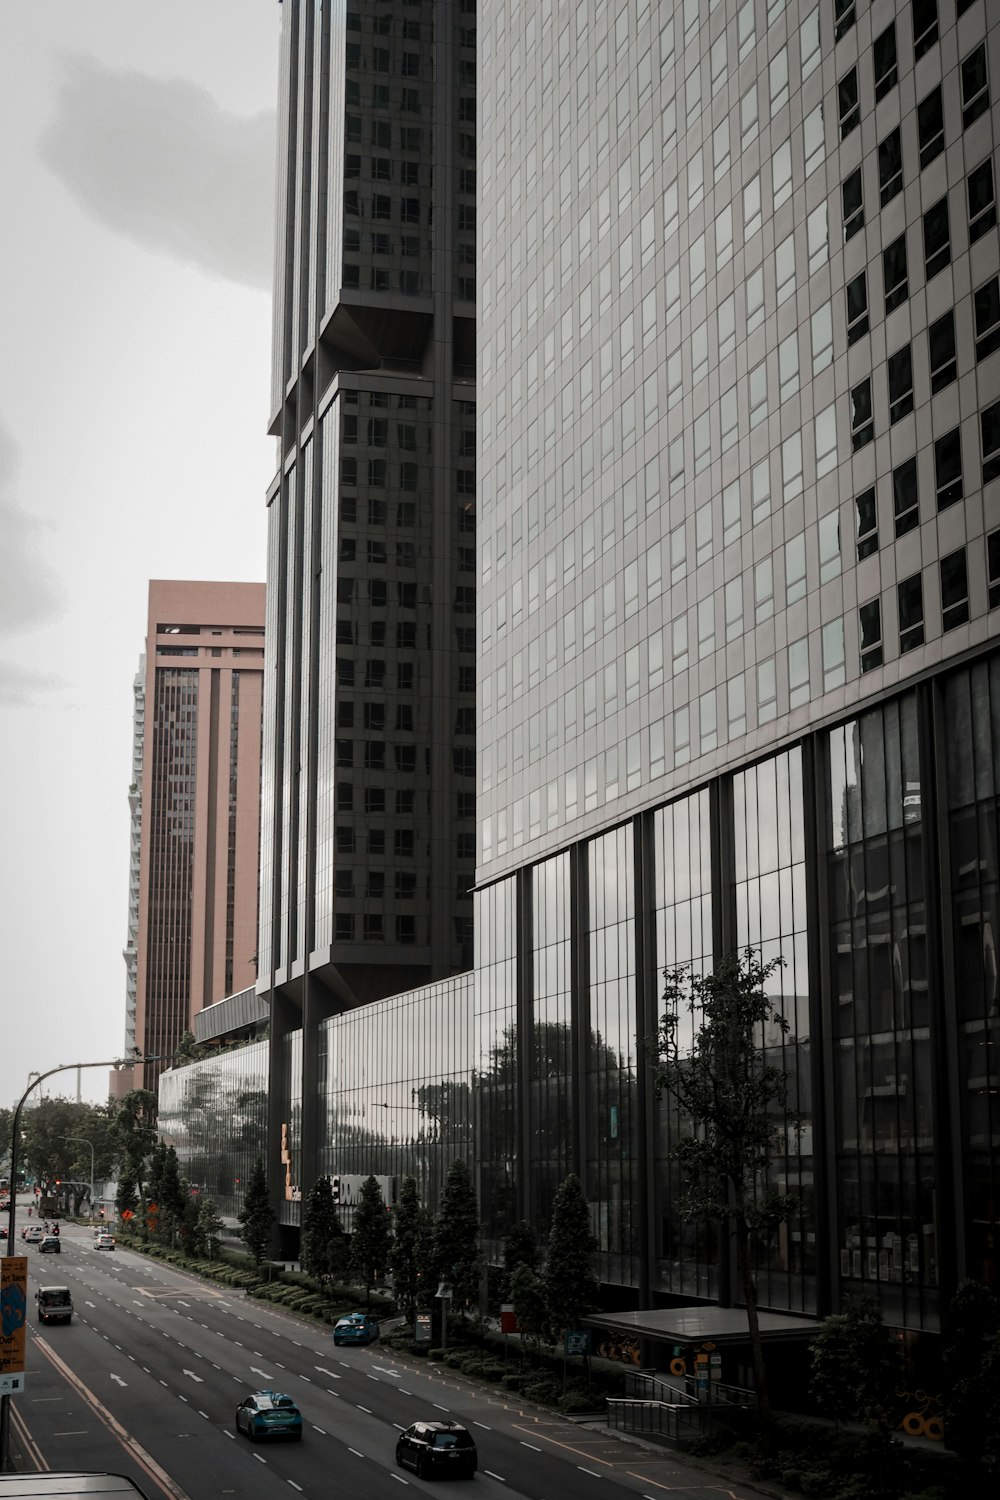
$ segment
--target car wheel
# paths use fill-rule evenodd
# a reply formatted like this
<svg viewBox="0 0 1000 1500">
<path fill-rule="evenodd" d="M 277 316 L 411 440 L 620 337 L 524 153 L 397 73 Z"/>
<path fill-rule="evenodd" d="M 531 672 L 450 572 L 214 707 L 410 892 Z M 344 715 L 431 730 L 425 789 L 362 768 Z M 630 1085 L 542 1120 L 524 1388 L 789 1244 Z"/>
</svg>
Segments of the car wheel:
<svg viewBox="0 0 1000 1500">
<path fill-rule="evenodd" d="M 429 1465 L 425 1454 L 420 1454 L 417 1459 L 416 1470 L 417 1477 L 423 1480 L 428 1480 L 430 1476 Z"/>
<path fill-rule="evenodd" d="M 242 1428 L 238 1415 L 235 1419 L 235 1427 L 238 1434 L 242 1432 Z"/>
</svg>

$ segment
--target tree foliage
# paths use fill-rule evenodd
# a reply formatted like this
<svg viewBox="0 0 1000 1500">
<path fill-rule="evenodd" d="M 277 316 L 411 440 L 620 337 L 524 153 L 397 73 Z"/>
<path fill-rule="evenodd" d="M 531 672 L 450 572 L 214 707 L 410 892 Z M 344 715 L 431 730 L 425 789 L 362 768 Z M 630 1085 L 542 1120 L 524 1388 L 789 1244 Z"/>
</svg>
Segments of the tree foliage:
<svg viewBox="0 0 1000 1500">
<path fill-rule="evenodd" d="M 390 1220 L 377 1178 L 370 1174 L 363 1182 L 353 1216 L 351 1244 L 351 1261 L 356 1273 L 364 1284 L 367 1301 L 371 1286 L 388 1269 L 391 1232 Z"/>
<path fill-rule="evenodd" d="M 990 1287 L 968 1278 L 960 1283 L 946 1308 L 942 1324 L 943 1344 L 944 1396 L 943 1409 L 945 1442 L 967 1462 L 979 1466 L 986 1458 L 1000 1458 L 1000 1302 Z"/>
<path fill-rule="evenodd" d="M 836 1419 L 863 1421 L 886 1435 L 895 1422 L 896 1390 L 904 1371 L 902 1346 L 890 1330 L 885 1328 L 878 1302 L 872 1296 L 849 1296 L 845 1301 L 844 1310 L 825 1319 L 811 1343 L 811 1390 L 822 1415 Z"/>
<path fill-rule="evenodd" d="M 225 1229 L 225 1224 L 214 1199 L 210 1197 L 202 1197 L 198 1205 L 198 1240 L 201 1252 L 211 1261 L 218 1253 L 220 1238 Z"/>
<path fill-rule="evenodd" d="M 665 970 L 665 1009 L 659 1031 L 658 1087 L 670 1096 L 680 1113 L 682 1133 L 671 1153 L 681 1170 L 682 1192 L 677 1207 L 683 1219 L 729 1223 L 735 1238 L 753 1358 L 759 1412 L 769 1416 L 766 1369 L 758 1324 L 755 1267 L 758 1249 L 797 1206 L 790 1197 L 777 1194 L 768 1184 L 767 1169 L 771 1157 L 784 1151 L 783 1121 L 787 1118 L 787 1071 L 768 1062 L 765 1049 L 783 1037 L 789 1026 L 767 993 L 767 982 L 783 960 L 762 964 L 753 949 L 721 959 L 713 972 L 695 974 L 688 965 Z"/>
<path fill-rule="evenodd" d="M 579 1177 L 571 1173 L 564 1180 L 554 1197 L 542 1287 L 547 1319 L 557 1336 L 576 1325 L 582 1316 L 596 1305 L 599 1285 L 589 1259 L 598 1245 L 591 1228 L 589 1210 Z"/>
<path fill-rule="evenodd" d="M 121 1187 L 123 1182 L 131 1184 L 134 1197 L 138 1205 L 144 1208 L 146 1200 L 144 1186 L 146 1179 L 146 1165 L 157 1144 L 156 1121 L 157 1101 L 154 1092 L 144 1089 L 133 1089 L 128 1092 L 117 1105 L 112 1118 L 112 1127 L 119 1158 L 119 1200 L 122 1196 Z"/>
<path fill-rule="evenodd" d="M 412 1176 L 403 1176 L 398 1201 L 393 1210 L 393 1231 L 388 1263 L 393 1280 L 394 1295 L 404 1315 L 411 1320 L 417 1308 L 421 1282 L 419 1253 L 421 1222 L 421 1210 L 416 1181 Z"/>
<path fill-rule="evenodd" d="M 186 1210 L 190 1195 L 182 1182 L 176 1150 L 171 1146 L 166 1149 L 163 1164 L 162 1180 L 160 1185 L 159 1218 L 162 1234 L 174 1245 L 185 1221 Z"/>
<path fill-rule="evenodd" d="M 454 1301 L 463 1307 L 477 1299 L 481 1267 L 479 1210 L 475 1191 L 467 1165 L 462 1159 L 456 1158 L 449 1168 L 441 1194 L 434 1227 L 434 1258 L 436 1275 L 452 1286 Z"/>
<path fill-rule="evenodd" d="M 544 1292 L 540 1276 L 535 1269 L 522 1262 L 515 1267 L 510 1277 L 510 1298 L 522 1337 L 538 1342 L 550 1336 Z"/>
<path fill-rule="evenodd" d="M 317 1280 L 325 1293 L 329 1295 L 331 1288 L 343 1278 L 346 1269 L 348 1245 L 333 1196 L 332 1186 L 329 1176 L 322 1176 L 315 1182 L 306 1199 L 301 1232 L 301 1260 L 303 1269 Z"/>
<path fill-rule="evenodd" d="M 249 1181 L 242 1208 L 237 1216 L 241 1226 L 240 1237 L 255 1266 L 259 1267 L 270 1251 L 275 1215 L 270 1204 L 267 1181 L 262 1157 L 258 1155 Z"/>
</svg>

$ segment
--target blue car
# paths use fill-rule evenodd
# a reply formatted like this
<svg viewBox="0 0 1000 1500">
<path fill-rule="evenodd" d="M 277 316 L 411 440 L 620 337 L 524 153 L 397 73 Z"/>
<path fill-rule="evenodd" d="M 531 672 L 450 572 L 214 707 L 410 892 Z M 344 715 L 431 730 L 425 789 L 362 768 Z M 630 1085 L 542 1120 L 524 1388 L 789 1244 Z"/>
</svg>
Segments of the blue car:
<svg viewBox="0 0 1000 1500">
<path fill-rule="evenodd" d="M 354 1312 L 340 1319 L 334 1327 L 333 1336 L 335 1347 L 344 1344 L 367 1345 L 379 1339 L 379 1325 L 375 1319 L 362 1312 Z"/>
<path fill-rule="evenodd" d="M 252 1441 L 258 1438 L 283 1438 L 300 1441 L 302 1437 L 303 1425 L 301 1412 L 290 1396 L 272 1390 L 258 1391 L 244 1399 L 237 1408 L 235 1417 L 237 1431 L 245 1432 Z"/>
</svg>

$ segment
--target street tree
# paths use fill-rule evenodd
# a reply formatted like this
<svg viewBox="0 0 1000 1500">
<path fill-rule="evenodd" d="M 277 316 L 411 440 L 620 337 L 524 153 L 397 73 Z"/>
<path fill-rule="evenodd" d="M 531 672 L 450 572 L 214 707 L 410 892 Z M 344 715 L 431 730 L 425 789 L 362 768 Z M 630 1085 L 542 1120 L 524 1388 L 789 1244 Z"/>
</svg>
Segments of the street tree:
<svg viewBox="0 0 1000 1500">
<path fill-rule="evenodd" d="M 119 1182 L 125 1180 L 132 1183 L 138 1204 L 144 1213 L 146 1199 L 145 1188 L 148 1161 L 157 1143 L 156 1122 L 157 1101 L 154 1092 L 144 1089 L 134 1089 L 126 1093 L 117 1106 L 112 1119 L 112 1127 L 119 1157 Z"/>
<path fill-rule="evenodd" d="M 363 1182 L 353 1216 L 351 1243 L 351 1262 L 355 1273 L 364 1284 L 366 1303 L 370 1301 L 370 1287 L 388 1267 L 391 1239 L 390 1219 L 377 1178 L 370 1174 Z"/>
<path fill-rule="evenodd" d="M 1000 1301 L 990 1287 L 973 1279 L 962 1280 L 948 1303 L 942 1320 L 943 1408 L 945 1443 L 970 1465 L 981 1466 L 986 1459 L 1000 1457 Z"/>
<path fill-rule="evenodd" d="M 215 1201 L 210 1197 L 204 1197 L 199 1200 L 198 1213 L 198 1236 L 202 1252 L 212 1262 L 218 1253 L 220 1238 L 225 1229 L 224 1221 Z"/>
<path fill-rule="evenodd" d="M 314 1184 L 306 1199 L 301 1232 L 301 1261 L 304 1270 L 318 1282 L 323 1293 L 329 1297 L 334 1286 L 343 1279 L 347 1261 L 347 1241 L 333 1196 L 332 1186 L 329 1176 L 321 1176 Z"/>
<path fill-rule="evenodd" d="M 438 1282 L 438 1275 L 436 1262 L 435 1227 L 434 1215 L 428 1206 L 420 1204 L 417 1223 L 415 1250 L 417 1284 L 416 1302 L 418 1309 L 425 1310 L 431 1309 Z"/>
<path fill-rule="evenodd" d="M 167 1158 L 167 1145 L 161 1139 L 153 1149 L 147 1168 L 146 1193 L 146 1227 L 149 1233 L 159 1238 L 161 1227 L 165 1227 L 165 1221 L 161 1223 L 163 1185 Z"/>
<path fill-rule="evenodd" d="M 576 1325 L 582 1317 L 596 1305 L 599 1287 L 590 1259 L 598 1244 L 592 1231 L 588 1206 L 579 1177 L 571 1172 L 561 1184 L 553 1201 L 542 1289 L 548 1323 L 558 1336 Z"/>
<path fill-rule="evenodd" d="M 168 1238 L 171 1245 L 175 1245 L 185 1219 L 185 1212 L 189 1195 L 186 1191 L 182 1182 L 177 1154 L 174 1146 L 168 1146 L 165 1151 L 159 1201 L 159 1221 L 164 1238 Z"/>
<path fill-rule="evenodd" d="M 237 1216 L 241 1226 L 240 1237 L 257 1269 L 270 1250 L 275 1215 L 270 1204 L 267 1182 L 262 1156 L 258 1156 L 249 1181 L 242 1208 Z"/>
<path fill-rule="evenodd" d="M 541 1278 L 536 1269 L 523 1262 L 515 1267 L 511 1275 L 509 1292 L 518 1326 L 522 1337 L 538 1343 L 550 1336 L 545 1299 Z"/>
<path fill-rule="evenodd" d="M 767 993 L 768 980 L 783 961 L 779 958 L 763 965 L 752 949 L 720 959 L 714 970 L 700 975 L 686 965 L 665 970 L 664 1011 L 658 1034 L 659 1060 L 656 1083 L 678 1109 L 681 1133 L 671 1153 L 679 1166 L 683 1185 L 677 1209 L 686 1221 L 728 1223 L 735 1242 L 752 1355 L 759 1415 L 770 1417 L 766 1367 L 760 1333 L 755 1268 L 758 1252 L 777 1228 L 798 1207 L 792 1197 L 779 1195 L 768 1183 L 768 1162 L 783 1151 L 788 1073 L 768 1061 L 765 1046 L 787 1033 L 788 1024 Z"/>
<path fill-rule="evenodd" d="M 404 1315 L 412 1320 L 417 1307 L 420 1282 L 419 1263 L 419 1244 L 421 1209 L 415 1178 L 408 1175 L 402 1179 L 398 1201 L 393 1210 L 393 1232 L 389 1255 L 389 1267 L 393 1280 L 394 1295 Z"/>
<path fill-rule="evenodd" d="M 477 1299 L 482 1261 L 480 1253 L 480 1222 L 477 1198 L 468 1167 L 463 1159 L 457 1158 L 450 1164 L 441 1194 L 435 1220 L 434 1241 L 434 1256 L 437 1275 L 452 1288 L 454 1301 L 463 1308 Z"/>
<path fill-rule="evenodd" d="M 882 1320 L 881 1310 L 875 1298 L 865 1295 L 846 1297 L 843 1311 L 825 1318 L 810 1345 L 811 1375 L 810 1388 L 817 1405 L 824 1414 L 837 1420 L 863 1421 L 885 1438 L 894 1424 L 895 1392 L 904 1371 L 901 1345 Z"/>
</svg>

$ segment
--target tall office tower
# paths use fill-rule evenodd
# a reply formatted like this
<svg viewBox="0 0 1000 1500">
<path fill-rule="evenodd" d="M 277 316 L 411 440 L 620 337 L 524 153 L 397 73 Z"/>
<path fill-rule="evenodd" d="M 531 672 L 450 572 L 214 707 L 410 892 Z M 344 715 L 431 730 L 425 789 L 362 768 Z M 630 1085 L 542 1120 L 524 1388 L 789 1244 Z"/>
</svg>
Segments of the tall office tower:
<svg viewBox="0 0 1000 1500">
<path fill-rule="evenodd" d="M 130 796 L 134 822 L 141 807 L 134 977 L 134 1015 L 125 1023 L 145 1056 L 168 1056 L 201 1008 L 252 983 L 255 975 L 259 841 L 261 716 L 264 657 L 264 586 L 260 583 L 150 581 L 144 680 L 136 689 L 137 714 L 132 766 L 138 771 Z M 163 1065 L 151 1064 L 125 1077 L 125 1086 L 154 1087 Z"/>
<path fill-rule="evenodd" d="M 671 1149 L 680 1124 L 654 1093 L 635 1039 L 655 1034 L 664 968 L 752 947 L 786 962 L 772 983 L 790 1030 L 767 1041 L 790 1075 L 784 1154 L 772 1161 L 771 1184 L 798 1204 L 757 1268 L 764 1306 L 823 1313 L 850 1291 L 875 1290 L 892 1325 L 928 1331 L 961 1275 L 995 1280 L 1000 1208 L 1000 996 L 997 989 L 1000 681 L 1000 262 L 996 202 L 1000 108 L 1000 9 L 986 0 L 697 0 L 561 6 L 494 0 L 481 11 L 479 810 L 477 965 L 480 1019 L 518 1039 L 518 1061 L 479 1076 L 486 1219 L 499 1227 L 507 1205 L 540 1222 L 565 1171 L 579 1171 L 593 1209 L 602 1279 L 640 1307 L 700 1298 L 740 1300 L 727 1240 L 679 1219 Z"/>
<path fill-rule="evenodd" d="M 127 938 L 123 955 L 126 967 L 126 1009 L 124 1057 L 133 1056 L 136 1045 L 136 1010 L 137 954 L 140 902 L 141 824 L 142 799 L 141 793 L 144 741 L 146 655 L 142 654 L 133 684 L 134 709 L 133 714 L 132 776 L 128 795 L 130 814 L 128 905 Z M 109 1089 L 111 1097 L 122 1097 L 133 1084 L 131 1069 L 113 1071 L 109 1076 Z"/>
<path fill-rule="evenodd" d="M 361 0 L 345 9 L 303 0 L 283 4 L 272 408 L 281 466 L 269 496 L 268 629 L 264 743 L 259 991 L 272 996 L 272 1113 L 297 1137 L 297 1098 L 315 1099 L 316 1025 L 331 1014 L 470 967 L 474 863 L 475 479 L 475 0 Z M 315 1173 L 315 1118 L 307 1103 L 301 1140 L 303 1181 Z M 285 1035 L 303 1027 L 302 1074 L 285 1059 Z"/>
</svg>

